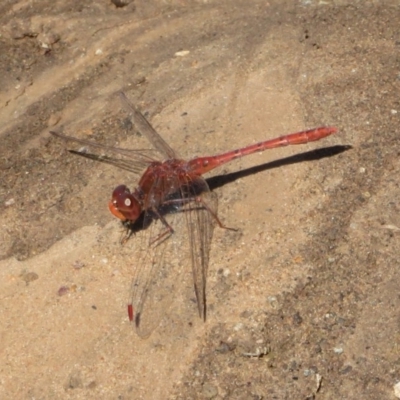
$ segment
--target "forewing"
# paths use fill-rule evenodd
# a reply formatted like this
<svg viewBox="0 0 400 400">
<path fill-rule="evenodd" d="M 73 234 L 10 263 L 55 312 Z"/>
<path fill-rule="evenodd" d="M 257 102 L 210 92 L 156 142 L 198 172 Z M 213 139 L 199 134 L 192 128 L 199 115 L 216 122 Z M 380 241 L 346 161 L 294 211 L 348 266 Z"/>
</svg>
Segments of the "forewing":
<svg viewBox="0 0 400 400">
<path fill-rule="evenodd" d="M 123 92 L 119 92 L 119 96 L 123 106 L 129 115 L 132 119 L 134 124 L 139 132 L 145 136 L 150 142 L 166 159 L 170 159 L 179 158 L 175 152 L 164 140 L 155 130 L 151 125 L 146 119 L 127 98 Z"/>
<path fill-rule="evenodd" d="M 116 167 L 133 173 L 138 174 L 142 173 L 144 169 L 148 167 L 150 163 L 140 159 L 128 159 L 112 157 L 105 155 L 100 155 L 78 151 L 73 150 L 69 150 L 70 153 L 84 157 L 93 160 L 112 165 Z"/>
<path fill-rule="evenodd" d="M 149 164 L 157 159 L 157 151 L 149 149 L 139 149 L 135 150 L 127 149 L 123 149 L 116 147 L 108 146 L 88 140 L 75 138 L 76 137 L 68 136 L 57 132 L 49 131 L 52 135 L 63 140 L 64 142 L 84 145 L 78 150 L 69 150 L 71 153 L 94 160 L 110 164 L 122 169 L 137 173 L 141 173 Z M 118 157 L 112 157 L 107 154 L 113 154 Z M 92 153 L 89 151 L 94 151 L 97 153 Z"/>
<path fill-rule="evenodd" d="M 123 92 L 119 92 L 119 96 L 123 106 L 128 113 L 139 133 L 145 136 L 154 147 L 154 150 L 150 149 L 124 149 L 116 147 L 108 146 L 88 140 L 80 139 L 53 131 L 49 131 L 52 135 L 61 139 L 66 142 L 75 143 L 86 146 L 79 150 L 70 150 L 71 153 L 85 157 L 94 160 L 106 163 L 131 172 L 138 173 L 142 172 L 151 162 L 158 161 L 162 159 L 171 159 L 178 158 L 176 154 L 172 149 L 156 131 L 146 119 L 130 102 Z M 87 148 L 96 150 L 96 153 L 92 153 Z M 108 154 L 113 154 L 118 157 L 112 157 Z"/>
</svg>

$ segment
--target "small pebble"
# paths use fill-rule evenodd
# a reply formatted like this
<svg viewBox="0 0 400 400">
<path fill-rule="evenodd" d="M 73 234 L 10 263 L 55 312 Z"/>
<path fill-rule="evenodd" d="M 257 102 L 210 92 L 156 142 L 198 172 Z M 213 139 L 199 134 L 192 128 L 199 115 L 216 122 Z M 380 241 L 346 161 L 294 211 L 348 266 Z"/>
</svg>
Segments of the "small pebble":
<svg viewBox="0 0 400 400">
<path fill-rule="evenodd" d="M 191 52 L 187 50 L 183 51 L 180 51 L 175 53 L 175 56 L 180 57 L 182 57 L 187 55 Z"/>
<path fill-rule="evenodd" d="M 7 207 L 12 205 L 15 204 L 15 200 L 16 199 L 12 198 L 6 201 L 5 202 L 5 206 Z"/>
<path fill-rule="evenodd" d="M 279 306 L 278 299 L 274 296 L 269 296 L 268 299 L 268 301 L 272 309 L 277 309 Z"/>
<path fill-rule="evenodd" d="M 237 323 L 234 327 L 233 329 L 236 331 L 238 331 L 242 329 L 243 328 L 243 324 L 241 323 Z"/>
<path fill-rule="evenodd" d="M 57 292 L 58 296 L 64 296 L 64 295 L 68 294 L 69 291 L 69 287 L 65 286 L 61 286 L 58 290 Z"/>
<path fill-rule="evenodd" d="M 400 399 L 400 382 L 397 383 L 393 386 L 394 392 L 395 397 Z"/>
<path fill-rule="evenodd" d="M 230 274 L 230 270 L 228 268 L 224 268 L 226 269 L 223 269 L 223 273 L 222 273 L 224 277 L 228 277 Z"/>
<path fill-rule="evenodd" d="M 371 196 L 371 194 L 367 191 L 363 193 L 364 198 L 370 198 Z"/>
<path fill-rule="evenodd" d="M 318 392 L 321 386 L 322 378 L 322 376 L 321 375 L 317 373 L 316 376 L 316 392 Z"/>
<path fill-rule="evenodd" d="M 339 347 L 336 347 L 333 349 L 336 354 L 342 354 L 343 352 L 343 348 Z"/>
</svg>

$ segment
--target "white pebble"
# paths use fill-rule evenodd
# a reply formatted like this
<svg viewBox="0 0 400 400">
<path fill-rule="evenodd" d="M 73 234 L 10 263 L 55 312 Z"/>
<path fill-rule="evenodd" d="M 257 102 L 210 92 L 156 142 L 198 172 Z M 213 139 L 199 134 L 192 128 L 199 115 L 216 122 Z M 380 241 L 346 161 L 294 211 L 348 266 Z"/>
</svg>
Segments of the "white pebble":
<svg viewBox="0 0 400 400">
<path fill-rule="evenodd" d="M 183 57 L 189 54 L 191 52 L 187 50 L 183 50 L 185 51 L 179 51 L 175 53 L 175 56 L 182 57 Z"/>
<path fill-rule="evenodd" d="M 335 347 L 334 350 L 335 353 L 338 354 L 342 354 L 343 352 L 343 348 L 339 347 Z"/>
<path fill-rule="evenodd" d="M 395 397 L 400 399 L 400 382 L 397 383 L 393 386 L 394 392 Z"/>
</svg>

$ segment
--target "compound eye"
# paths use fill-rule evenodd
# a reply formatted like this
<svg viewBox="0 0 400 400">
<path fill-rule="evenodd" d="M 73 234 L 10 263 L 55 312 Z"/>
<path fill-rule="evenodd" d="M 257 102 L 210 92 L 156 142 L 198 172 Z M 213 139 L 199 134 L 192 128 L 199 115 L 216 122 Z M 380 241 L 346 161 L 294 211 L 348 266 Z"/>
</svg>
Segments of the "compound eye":
<svg viewBox="0 0 400 400">
<path fill-rule="evenodd" d="M 124 185 L 121 185 L 114 189 L 112 196 L 112 201 L 115 207 L 120 211 L 130 211 L 136 201 L 135 200 L 129 189 Z"/>
<path fill-rule="evenodd" d="M 119 198 L 124 196 L 125 195 L 130 194 L 130 190 L 128 189 L 126 185 L 118 185 L 114 190 L 112 194 L 112 199 L 115 200 L 113 199 L 117 200 Z"/>
<path fill-rule="evenodd" d="M 113 215 L 122 220 L 136 221 L 141 212 L 141 207 L 138 201 L 130 191 L 125 185 L 121 185 L 114 189 L 112 195 L 112 199 L 109 204 L 109 208 Z"/>
</svg>

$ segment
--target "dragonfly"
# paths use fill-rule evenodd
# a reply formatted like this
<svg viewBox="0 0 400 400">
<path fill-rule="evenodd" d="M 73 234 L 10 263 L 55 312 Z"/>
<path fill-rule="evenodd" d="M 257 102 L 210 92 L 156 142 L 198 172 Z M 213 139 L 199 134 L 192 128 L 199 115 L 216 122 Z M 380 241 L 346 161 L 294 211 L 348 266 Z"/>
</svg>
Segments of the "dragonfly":
<svg viewBox="0 0 400 400">
<path fill-rule="evenodd" d="M 98 151 L 112 154 L 112 156 L 95 154 L 72 150 L 70 152 L 95 160 L 107 163 L 132 172 L 137 175 L 142 174 L 136 188 L 131 191 L 126 185 L 119 185 L 113 191 L 108 206 L 111 213 L 121 221 L 128 231 L 133 231 L 137 223 L 142 234 L 141 240 L 137 240 L 137 256 L 134 261 L 132 284 L 127 308 L 129 319 L 133 324 L 138 335 L 146 339 L 160 323 L 172 301 L 188 259 L 190 259 L 193 284 L 200 319 L 206 320 L 206 283 L 212 237 L 215 226 L 228 229 L 220 220 L 217 213 L 218 201 L 216 194 L 211 192 L 203 175 L 222 165 L 244 156 L 274 148 L 317 141 L 337 132 L 335 127 L 325 126 L 286 135 L 213 156 L 197 157 L 187 161 L 180 157 L 156 131 L 137 108 L 131 103 L 123 92 L 118 92 L 121 102 L 138 132 L 146 137 L 154 149 L 132 150 L 107 146 L 88 140 L 76 138 L 52 131 L 52 135 L 66 141 L 88 146 Z M 154 150 L 159 154 L 154 157 Z"/>
</svg>

